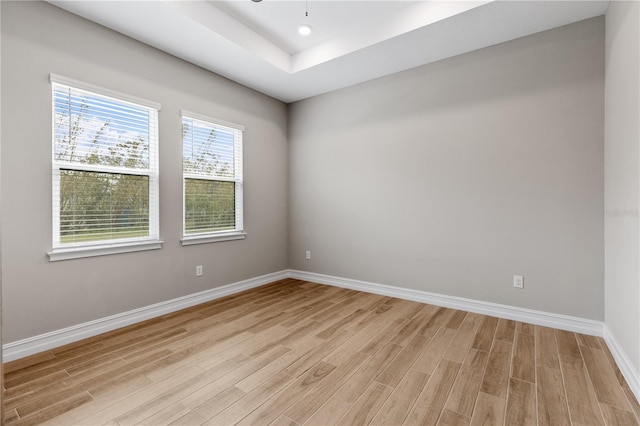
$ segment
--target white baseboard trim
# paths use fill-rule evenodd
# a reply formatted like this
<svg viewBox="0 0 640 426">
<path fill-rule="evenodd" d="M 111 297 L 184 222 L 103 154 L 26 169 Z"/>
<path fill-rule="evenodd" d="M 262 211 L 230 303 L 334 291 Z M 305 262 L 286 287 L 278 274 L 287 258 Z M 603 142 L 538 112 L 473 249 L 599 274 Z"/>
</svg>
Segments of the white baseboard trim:
<svg viewBox="0 0 640 426">
<path fill-rule="evenodd" d="M 634 395 L 639 402 L 640 400 L 640 373 L 635 369 L 633 364 L 624 351 L 615 337 L 615 336 L 606 324 L 604 326 L 604 339 L 615 360 L 617 365 Z"/>
<path fill-rule="evenodd" d="M 640 377 L 628 358 L 609 329 L 601 322 L 575 317 L 463 298 L 326 275 L 296 270 L 283 270 L 155 304 L 28 338 L 3 345 L 3 362 L 8 362 L 142 321 L 163 315 L 286 278 L 291 278 L 425 303 L 545 326 L 586 334 L 604 337 L 621 371 L 636 397 L 640 400 Z"/>
<path fill-rule="evenodd" d="M 28 338 L 3 345 L 3 362 L 11 361 L 71 343 L 109 331 L 196 305 L 286 278 L 291 275 L 286 270 L 249 279 L 177 298 L 114 315 Z"/>
<path fill-rule="evenodd" d="M 163 315 L 286 278 L 293 278 L 328 285 L 425 303 L 529 323 L 597 336 L 604 338 L 619 368 L 636 398 L 640 401 L 640 375 L 606 324 L 598 321 L 499 304 L 428 292 L 296 270 L 283 270 L 166 301 L 77 325 L 24 339 L 3 345 L 3 362 L 8 362 L 142 321 Z"/>
<path fill-rule="evenodd" d="M 601 337 L 604 335 L 603 323 L 598 321 L 517 307 L 434 293 L 338 277 L 296 270 L 290 270 L 288 275 L 292 278 L 323 284 L 414 301 L 508 319 Z"/>
</svg>

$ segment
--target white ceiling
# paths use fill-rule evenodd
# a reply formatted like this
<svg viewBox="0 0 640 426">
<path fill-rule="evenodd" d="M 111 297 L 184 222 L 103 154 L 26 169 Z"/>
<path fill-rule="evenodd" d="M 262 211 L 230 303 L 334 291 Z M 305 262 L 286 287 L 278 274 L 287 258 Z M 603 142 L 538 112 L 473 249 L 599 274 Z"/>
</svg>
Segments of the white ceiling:
<svg viewBox="0 0 640 426">
<path fill-rule="evenodd" d="M 397 13 L 402 9 L 417 4 L 419 1 L 406 1 L 402 0 L 388 1 L 313 1 L 309 2 L 301 1 L 282 1 L 264 0 L 259 3 L 235 0 L 237 1 L 209 1 L 213 5 L 278 46 L 288 53 L 293 54 L 308 49 L 332 39 L 345 36 L 347 31 L 354 32 L 357 27 L 364 29 L 368 26 L 375 26 L 384 21 L 387 17 Z M 305 23 L 310 24 L 315 30 L 310 36 L 302 37 L 297 32 L 297 26 Z"/>
<path fill-rule="evenodd" d="M 524 1 L 520 0 L 502 1 L 406 1 L 398 0 L 376 1 L 365 0 L 343 1 L 330 0 L 296 1 L 264 0 L 258 4 L 249 0 L 188 1 L 166 0 L 136 1 L 83 1 L 49 0 L 50 3 L 285 102 L 292 102 L 456 55 L 603 14 L 608 6 L 609 1 Z M 305 22 L 315 29 L 311 35 L 302 38 L 297 32 L 297 26 Z"/>
</svg>

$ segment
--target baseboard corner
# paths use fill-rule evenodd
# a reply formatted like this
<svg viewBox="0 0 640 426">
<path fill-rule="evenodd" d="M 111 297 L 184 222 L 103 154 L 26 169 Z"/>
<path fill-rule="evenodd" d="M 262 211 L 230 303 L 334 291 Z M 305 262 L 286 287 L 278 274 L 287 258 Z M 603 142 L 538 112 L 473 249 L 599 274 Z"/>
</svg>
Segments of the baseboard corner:
<svg viewBox="0 0 640 426">
<path fill-rule="evenodd" d="M 169 300 L 76 325 L 8 343 L 2 345 L 2 362 L 12 361 L 100 334 L 143 321 L 223 297 L 290 277 L 289 269 L 267 274 Z"/>
<path fill-rule="evenodd" d="M 604 339 L 614 359 L 633 394 L 635 395 L 637 401 L 640 402 L 640 373 L 638 372 L 610 329 L 605 322 L 604 329 Z"/>
<path fill-rule="evenodd" d="M 329 275 L 290 269 L 289 273 L 292 278 L 301 279 L 313 282 L 377 294 L 425 303 L 507 319 L 601 337 L 603 336 L 603 323 L 599 321 L 559 314 L 482 301 L 471 299 L 405 288 L 338 277 Z"/>
</svg>

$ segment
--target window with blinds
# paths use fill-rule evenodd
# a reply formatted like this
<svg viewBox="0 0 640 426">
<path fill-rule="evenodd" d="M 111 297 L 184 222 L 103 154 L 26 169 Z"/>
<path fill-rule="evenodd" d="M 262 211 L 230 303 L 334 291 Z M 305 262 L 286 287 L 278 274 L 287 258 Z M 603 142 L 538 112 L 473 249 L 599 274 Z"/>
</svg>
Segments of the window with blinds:
<svg viewBox="0 0 640 426">
<path fill-rule="evenodd" d="M 53 131 L 53 248 L 81 247 L 158 240 L 158 106 L 141 104 L 130 97 L 83 83 L 52 75 Z"/>
<path fill-rule="evenodd" d="M 243 212 L 242 147 L 243 126 L 223 122 L 183 111 L 182 117 L 184 209 L 183 222 L 184 237 L 198 237 L 234 233 L 241 234 L 243 230 Z"/>
</svg>

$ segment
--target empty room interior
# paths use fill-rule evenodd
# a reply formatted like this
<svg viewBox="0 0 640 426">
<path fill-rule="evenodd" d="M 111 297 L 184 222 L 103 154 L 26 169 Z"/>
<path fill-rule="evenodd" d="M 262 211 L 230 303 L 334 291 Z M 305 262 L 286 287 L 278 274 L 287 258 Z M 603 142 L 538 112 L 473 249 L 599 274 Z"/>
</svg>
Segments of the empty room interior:
<svg viewBox="0 0 640 426">
<path fill-rule="evenodd" d="M 168 424 L 379 425 L 640 425 L 640 1 L 62 1 L 0 1 L 0 190 L 2 330 L 3 424 L 100 425 Z"/>
</svg>

